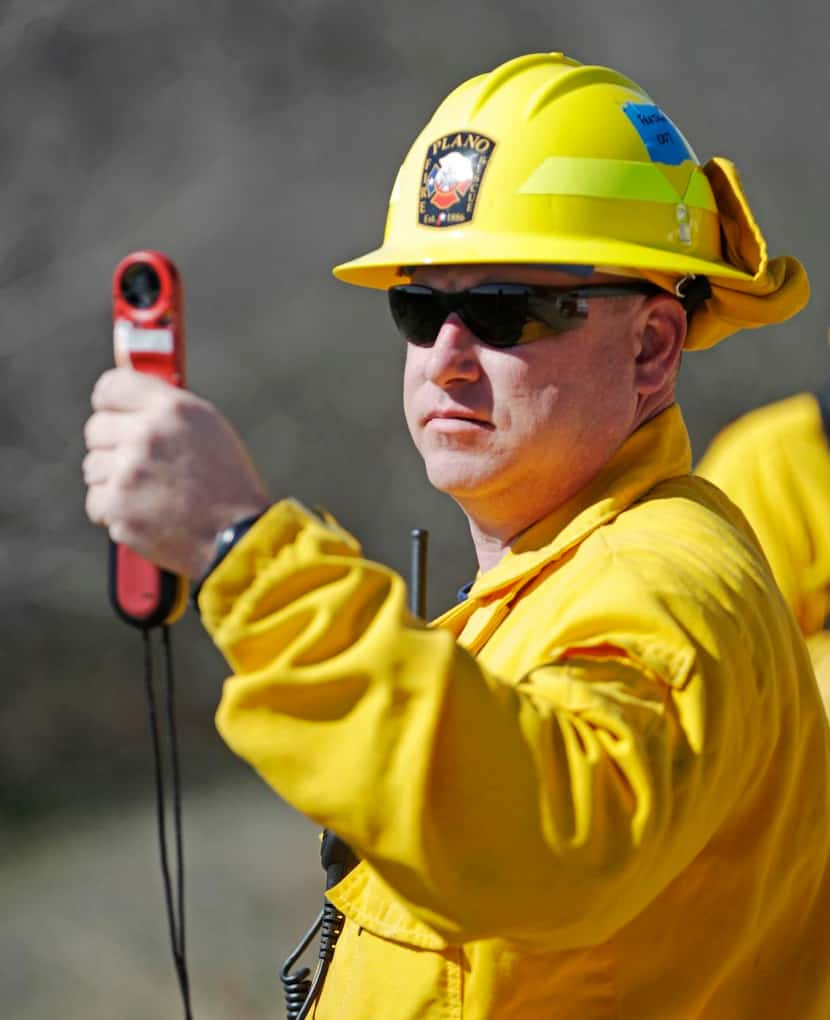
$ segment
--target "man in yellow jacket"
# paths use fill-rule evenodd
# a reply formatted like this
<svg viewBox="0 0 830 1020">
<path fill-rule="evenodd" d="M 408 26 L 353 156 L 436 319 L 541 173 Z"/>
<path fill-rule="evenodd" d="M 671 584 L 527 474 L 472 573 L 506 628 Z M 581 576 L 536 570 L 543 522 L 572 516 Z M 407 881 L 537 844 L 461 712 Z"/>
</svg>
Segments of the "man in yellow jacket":
<svg viewBox="0 0 830 1020">
<path fill-rule="evenodd" d="M 204 579 L 198 601 L 203 620 L 231 666 L 216 720 L 223 737 L 290 803 L 349 842 L 361 862 L 328 893 L 346 919 L 328 978 L 311 1014 L 319 1020 L 527 1020 L 826 1019 L 830 1014 L 830 767 L 826 724 L 804 643 L 745 520 L 716 488 L 690 474 L 690 446 L 673 390 L 681 349 L 703 349 L 742 327 L 784 320 L 807 301 L 807 278 L 795 259 L 770 259 L 732 164 L 718 158 L 701 167 L 684 136 L 639 86 L 611 69 L 583 66 L 557 53 L 524 56 L 459 86 L 441 105 L 407 155 L 393 189 L 383 246 L 334 270 L 345 282 L 387 290 L 393 319 L 406 341 L 405 416 L 431 481 L 466 512 L 481 569 L 466 599 L 427 627 L 411 616 L 400 576 L 362 557 L 358 542 L 333 522 L 288 499 L 272 505 L 230 426 L 203 400 L 126 371 L 108 372 L 95 385 L 84 466 L 91 519 L 167 568 Z"/>
<path fill-rule="evenodd" d="M 697 473 L 715 483 L 741 508 L 755 532 L 768 559 L 774 575 L 806 638 L 826 708 L 830 709 L 830 632 L 825 627 L 830 607 L 830 447 L 827 439 L 830 422 L 829 390 L 818 393 L 802 393 L 749 412 L 725 428 L 711 444 L 697 468 Z"/>
</svg>

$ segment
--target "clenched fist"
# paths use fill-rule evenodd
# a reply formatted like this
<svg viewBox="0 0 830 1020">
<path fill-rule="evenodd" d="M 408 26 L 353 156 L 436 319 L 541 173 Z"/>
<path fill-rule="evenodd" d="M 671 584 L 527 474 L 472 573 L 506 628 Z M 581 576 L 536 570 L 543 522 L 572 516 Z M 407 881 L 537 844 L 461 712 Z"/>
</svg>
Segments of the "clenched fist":
<svg viewBox="0 0 830 1020">
<path fill-rule="evenodd" d="M 215 534 L 233 521 L 264 510 L 270 503 L 262 481 L 240 439 L 225 418 L 208 402 L 149 375 L 120 367 L 103 373 L 92 393 L 93 413 L 85 425 L 86 454 L 82 470 L 87 489 L 86 512 L 92 522 L 107 528 L 113 541 L 127 545 L 162 568 L 194 579 L 211 563 Z"/>
</svg>

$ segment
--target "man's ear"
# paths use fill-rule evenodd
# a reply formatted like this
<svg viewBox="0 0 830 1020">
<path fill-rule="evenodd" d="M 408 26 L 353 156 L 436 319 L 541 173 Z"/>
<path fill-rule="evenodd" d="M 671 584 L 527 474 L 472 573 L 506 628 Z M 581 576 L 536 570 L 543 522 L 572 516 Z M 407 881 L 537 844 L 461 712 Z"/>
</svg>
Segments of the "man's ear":
<svg viewBox="0 0 830 1020">
<path fill-rule="evenodd" d="M 635 380 L 638 391 L 644 396 L 659 392 L 674 381 L 678 368 L 687 330 L 687 319 L 685 310 L 674 296 L 666 293 L 650 297 L 643 305 L 640 311 L 640 349 L 636 357 Z"/>
</svg>

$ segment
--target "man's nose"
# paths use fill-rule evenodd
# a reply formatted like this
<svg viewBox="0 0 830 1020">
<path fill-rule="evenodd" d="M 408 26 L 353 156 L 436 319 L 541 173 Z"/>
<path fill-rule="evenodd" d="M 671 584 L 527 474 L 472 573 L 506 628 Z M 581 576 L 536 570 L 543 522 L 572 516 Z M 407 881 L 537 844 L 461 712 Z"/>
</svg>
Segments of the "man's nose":
<svg viewBox="0 0 830 1020">
<path fill-rule="evenodd" d="M 427 377 L 437 385 L 443 386 L 455 381 L 473 381 L 481 375 L 481 367 L 479 359 L 480 344 L 476 336 L 465 324 L 457 313 L 452 312 L 444 322 L 432 347 L 426 368 Z"/>
</svg>

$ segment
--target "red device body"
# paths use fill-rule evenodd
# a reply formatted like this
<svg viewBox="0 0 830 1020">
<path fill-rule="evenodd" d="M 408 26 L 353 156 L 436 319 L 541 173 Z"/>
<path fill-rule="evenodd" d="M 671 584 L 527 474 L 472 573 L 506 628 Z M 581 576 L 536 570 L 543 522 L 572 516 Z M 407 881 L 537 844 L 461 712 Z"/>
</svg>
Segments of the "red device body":
<svg viewBox="0 0 830 1020">
<path fill-rule="evenodd" d="M 177 387 L 185 384 L 186 352 L 181 278 L 173 262 L 160 252 L 145 249 L 126 256 L 116 267 L 113 278 L 113 340 L 116 365 L 151 374 Z M 128 623 L 143 628 L 172 623 L 183 613 L 187 605 L 188 585 L 186 579 L 159 568 L 126 546 L 110 542 L 109 599 L 117 614 Z"/>
</svg>

